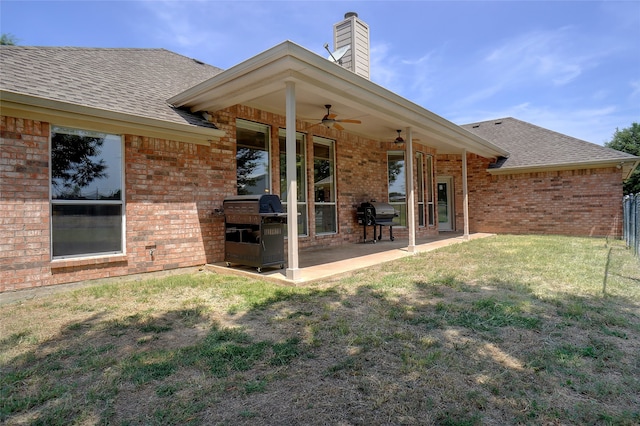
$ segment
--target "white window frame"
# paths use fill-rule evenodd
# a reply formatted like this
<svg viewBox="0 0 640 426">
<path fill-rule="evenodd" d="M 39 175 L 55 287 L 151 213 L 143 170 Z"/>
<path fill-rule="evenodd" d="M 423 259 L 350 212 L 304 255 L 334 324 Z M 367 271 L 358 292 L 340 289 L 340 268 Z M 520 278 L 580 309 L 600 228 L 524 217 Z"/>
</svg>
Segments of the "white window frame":
<svg viewBox="0 0 640 426">
<path fill-rule="evenodd" d="M 426 175 L 426 201 L 427 209 L 426 214 L 427 222 L 428 226 L 432 227 L 436 226 L 435 217 L 436 219 L 435 208 L 435 197 L 434 182 L 435 184 L 434 166 L 433 162 L 434 158 L 432 154 L 427 154 L 425 160 L 426 158 L 426 167 L 425 171 Z"/>
<path fill-rule="evenodd" d="M 425 227 L 427 222 L 426 217 L 427 212 L 425 202 L 426 195 L 425 186 L 424 154 L 418 150 L 416 153 L 416 168 L 417 186 L 416 190 L 417 198 L 416 202 L 418 209 L 418 227 Z"/>
<path fill-rule="evenodd" d="M 257 132 L 261 132 L 265 134 L 265 143 L 267 156 L 265 180 L 265 188 L 264 193 L 271 193 L 272 191 L 271 183 L 272 169 L 271 134 L 271 126 L 269 125 L 250 121 L 242 119 L 236 119 L 236 133 L 237 129 L 252 130 Z M 238 142 L 236 138 L 236 180 L 237 178 L 237 154 Z"/>
<path fill-rule="evenodd" d="M 407 227 L 407 210 L 408 206 L 407 195 L 407 181 L 406 183 L 407 175 L 406 171 L 407 167 L 407 160 L 405 151 L 391 150 L 387 152 L 387 173 L 388 203 L 395 207 L 400 207 L 399 216 L 393 219 L 397 226 L 403 227 Z M 404 181 L 404 194 L 405 200 L 401 202 L 391 200 L 391 183 L 388 178 L 389 176 L 389 155 L 402 155 L 403 159 L 403 173 L 402 173 Z"/>
<path fill-rule="evenodd" d="M 81 258 L 88 258 L 110 256 L 116 254 L 126 254 L 126 220 L 125 167 L 124 155 L 125 151 L 124 138 L 120 135 L 104 132 L 95 131 L 73 127 L 52 125 L 49 135 L 49 221 L 50 243 L 50 259 L 53 261 L 57 260 Z M 80 136 L 111 136 L 120 138 L 120 200 L 102 200 L 98 199 L 82 200 L 70 200 L 58 199 L 54 197 L 53 184 L 53 161 L 52 154 L 54 133 L 61 133 L 74 134 Z M 120 250 L 84 253 L 80 254 L 54 255 L 54 210 L 55 206 L 74 206 L 72 205 L 83 206 L 106 206 L 113 205 L 120 206 L 121 210 L 120 218 L 121 222 Z"/>
<path fill-rule="evenodd" d="M 307 197 L 308 199 L 307 188 L 307 170 L 306 161 L 307 157 L 306 146 L 306 134 L 300 132 L 296 132 L 296 138 L 300 143 L 300 153 L 296 153 L 296 156 L 301 155 L 301 164 L 295 168 L 301 167 L 300 173 L 303 179 L 301 183 L 298 179 L 297 186 L 303 200 L 297 199 L 298 214 L 302 211 L 306 213 L 303 218 L 302 230 L 299 229 L 298 236 L 309 236 L 309 215 Z M 287 203 L 287 198 L 282 190 L 284 179 L 284 186 L 286 192 L 286 151 L 283 153 L 281 144 L 286 142 L 286 129 L 279 129 L 279 148 L 278 146 L 280 166 L 283 165 L 282 156 L 285 155 L 285 168 L 280 168 L 280 181 L 281 191 L 280 196 L 282 204 L 286 209 Z"/>
<path fill-rule="evenodd" d="M 314 154 L 313 158 L 314 176 L 315 178 L 315 145 L 324 145 L 329 146 L 333 157 L 331 160 L 332 164 L 332 182 L 330 182 L 333 201 L 325 202 L 327 201 L 318 201 L 316 195 L 316 183 L 314 180 L 314 233 L 317 235 L 330 235 L 338 233 L 338 221 L 337 202 L 336 181 L 337 183 L 336 145 L 335 140 L 330 139 L 317 136 L 314 136 L 312 142 L 314 146 Z M 332 231 L 317 232 L 317 206 L 333 206 L 333 212 L 334 222 Z"/>
</svg>

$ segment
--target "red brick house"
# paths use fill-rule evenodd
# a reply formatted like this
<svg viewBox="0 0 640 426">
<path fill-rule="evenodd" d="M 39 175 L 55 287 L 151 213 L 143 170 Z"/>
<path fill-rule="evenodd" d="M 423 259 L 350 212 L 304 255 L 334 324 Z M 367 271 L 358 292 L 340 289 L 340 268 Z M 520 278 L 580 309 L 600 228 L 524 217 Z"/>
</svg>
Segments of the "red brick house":
<svg viewBox="0 0 640 426">
<path fill-rule="evenodd" d="M 407 240 L 410 252 L 418 240 L 448 231 L 620 236 L 622 182 L 634 168 L 639 158 L 546 130 L 511 118 L 459 126 L 379 86 L 359 74 L 290 42 L 285 42 L 225 71 L 162 49 L 108 49 L 1 46 L 0 105 L 0 292 L 12 290 L 202 265 L 224 260 L 224 216 L 219 213 L 226 196 L 271 192 L 280 196 L 288 212 L 286 277 L 296 280 L 298 250 L 362 242 L 362 232 L 355 215 L 357 205 L 373 199 L 390 203 L 400 214 L 393 234 Z M 346 54 L 344 63 L 355 62 Z M 354 16 L 346 19 L 361 25 Z"/>
</svg>

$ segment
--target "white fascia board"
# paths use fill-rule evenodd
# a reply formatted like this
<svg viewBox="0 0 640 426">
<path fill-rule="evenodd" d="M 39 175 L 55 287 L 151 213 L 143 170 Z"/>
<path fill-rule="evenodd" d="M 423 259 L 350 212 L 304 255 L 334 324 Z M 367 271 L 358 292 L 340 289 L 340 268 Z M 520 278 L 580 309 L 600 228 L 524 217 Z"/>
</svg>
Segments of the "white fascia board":
<svg viewBox="0 0 640 426">
<path fill-rule="evenodd" d="M 196 103 L 204 97 L 205 97 L 213 90 L 218 90 L 226 85 L 231 84 L 236 81 L 256 80 L 252 74 L 286 56 L 294 50 L 306 50 L 289 41 L 286 41 L 278 45 L 234 66 L 191 88 L 167 100 L 169 104 L 179 107 Z M 270 67 L 266 70 L 270 72 L 276 71 L 278 65 L 275 67 Z M 259 77 L 262 74 L 255 74 Z M 243 76 L 246 80 L 241 80 Z"/>
<path fill-rule="evenodd" d="M 370 115 L 391 118 L 398 123 L 398 127 L 413 127 L 420 133 L 427 134 L 443 142 L 488 158 L 501 157 L 508 157 L 509 153 L 474 134 L 402 97 L 290 41 L 285 42 L 257 55 L 168 100 L 173 106 L 187 106 L 193 111 L 218 110 L 238 104 L 246 103 L 260 96 L 284 89 L 284 82 L 289 80 L 304 84 L 307 89 L 317 90 L 321 93 L 330 93 L 343 102 Z"/>
<path fill-rule="evenodd" d="M 622 180 L 627 180 L 640 162 L 640 157 L 625 157 L 617 159 L 609 159 L 584 162 L 564 163 L 524 166 L 500 168 L 490 168 L 485 170 L 492 175 L 500 175 L 554 171 L 601 168 L 614 167 L 621 168 Z"/>
<path fill-rule="evenodd" d="M 24 118 L 51 122 L 55 124 L 73 124 L 82 125 L 93 130 L 103 130 L 108 129 L 122 133 L 128 133 L 165 139 L 170 139 L 199 144 L 207 144 L 212 140 L 218 140 L 226 134 L 222 130 L 185 124 L 175 123 L 90 107 L 53 100 L 40 97 L 5 91 L 0 91 L 0 104 L 3 115 L 15 115 Z"/>
<path fill-rule="evenodd" d="M 270 64 L 258 71 L 249 78 L 242 76 L 235 80 L 229 82 L 191 99 L 187 104 L 192 112 L 205 111 L 217 111 L 234 105 L 248 103 L 253 99 L 279 91 L 284 91 L 285 82 L 291 79 L 292 72 L 283 67 L 281 62 Z"/>
</svg>

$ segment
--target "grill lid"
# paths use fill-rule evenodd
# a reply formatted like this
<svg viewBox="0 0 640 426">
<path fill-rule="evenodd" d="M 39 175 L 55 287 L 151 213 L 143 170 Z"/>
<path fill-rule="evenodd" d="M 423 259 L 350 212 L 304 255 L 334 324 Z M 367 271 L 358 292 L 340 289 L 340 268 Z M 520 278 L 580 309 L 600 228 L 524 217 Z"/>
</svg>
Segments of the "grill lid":
<svg viewBox="0 0 640 426">
<path fill-rule="evenodd" d="M 367 209 L 372 209 L 372 212 L 375 219 L 379 221 L 382 220 L 390 220 L 398 216 L 398 212 L 394 208 L 393 206 L 387 203 L 379 202 L 363 202 L 358 209 L 358 215 L 363 215 L 366 208 Z"/>
<path fill-rule="evenodd" d="M 247 195 L 233 196 L 225 198 L 223 202 L 223 206 L 225 214 L 249 214 L 272 215 L 285 215 L 279 196 L 272 194 L 263 194 L 261 195 Z"/>
<path fill-rule="evenodd" d="M 375 215 L 378 217 L 393 217 L 397 216 L 395 209 L 391 205 L 387 203 L 377 202 L 371 202 L 370 204 L 374 207 L 375 211 Z"/>
</svg>

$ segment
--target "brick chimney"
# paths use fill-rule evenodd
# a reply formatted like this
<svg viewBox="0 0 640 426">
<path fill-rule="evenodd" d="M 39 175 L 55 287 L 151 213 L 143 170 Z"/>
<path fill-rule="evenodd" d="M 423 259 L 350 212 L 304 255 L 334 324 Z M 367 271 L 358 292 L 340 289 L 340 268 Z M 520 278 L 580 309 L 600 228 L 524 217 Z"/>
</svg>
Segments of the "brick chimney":
<svg viewBox="0 0 640 426">
<path fill-rule="evenodd" d="M 350 48 L 341 59 L 343 67 L 365 78 L 370 79 L 370 50 L 369 27 L 367 24 L 358 18 L 358 14 L 354 12 L 347 12 L 344 16 L 344 20 L 334 24 L 334 50 L 337 50 L 350 44 Z"/>
</svg>

